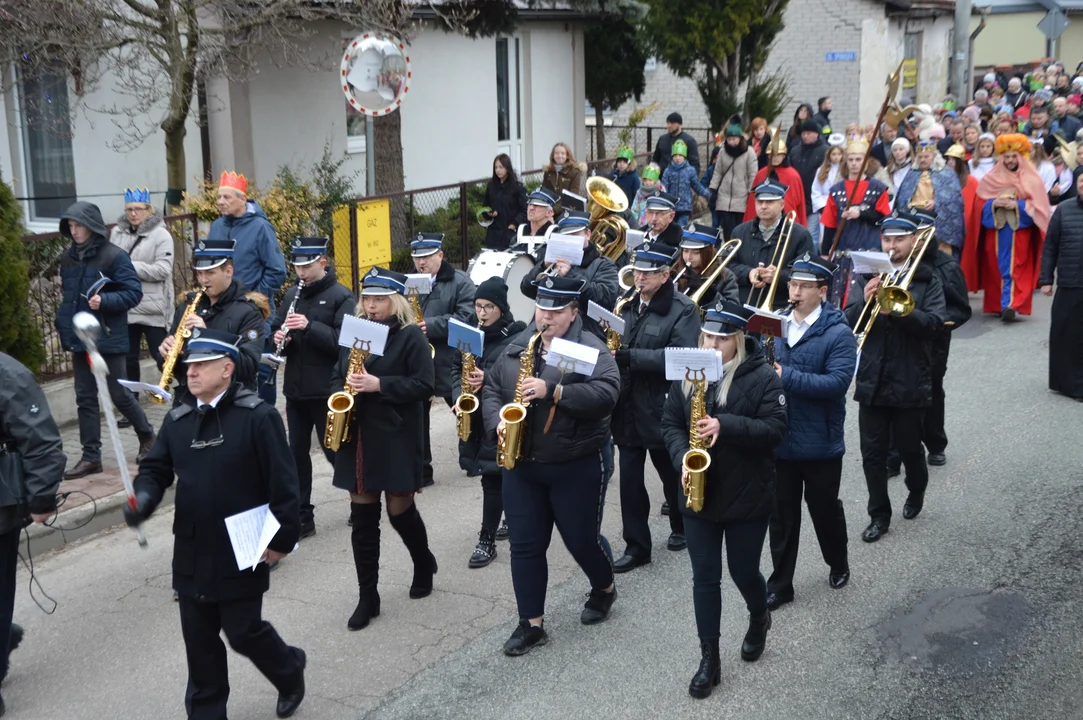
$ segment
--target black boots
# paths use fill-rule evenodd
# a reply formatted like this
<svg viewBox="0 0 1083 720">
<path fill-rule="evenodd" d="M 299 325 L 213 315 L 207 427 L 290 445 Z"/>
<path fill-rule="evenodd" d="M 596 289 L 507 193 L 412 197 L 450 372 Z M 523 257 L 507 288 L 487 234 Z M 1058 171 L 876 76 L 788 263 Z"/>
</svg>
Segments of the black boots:
<svg viewBox="0 0 1083 720">
<path fill-rule="evenodd" d="M 713 692 L 713 687 L 720 684 L 720 661 L 719 640 L 701 642 L 701 663 L 689 686 L 689 695 L 694 698 L 699 699 L 707 698 Z"/>
<path fill-rule="evenodd" d="M 365 504 L 351 503 L 351 541 L 359 589 L 359 602 L 348 622 L 348 629 L 352 631 L 362 629 L 368 625 L 371 619 L 380 615 L 380 598 L 377 590 L 380 552 L 380 523 L 382 508 L 380 503 Z"/>
<path fill-rule="evenodd" d="M 419 599 L 431 594 L 433 587 L 433 576 L 438 570 L 436 559 L 429 550 L 426 528 L 415 504 L 411 504 L 407 510 L 399 515 L 390 515 L 390 524 L 398 532 L 411 556 L 414 566 L 414 572 L 409 594 L 410 599 Z"/>
<path fill-rule="evenodd" d="M 750 616 L 749 627 L 741 648 L 741 658 L 747 662 L 753 662 L 759 659 L 763 652 L 765 647 L 767 631 L 771 628 L 771 616 L 770 611 L 766 611 L 761 617 Z"/>
<path fill-rule="evenodd" d="M 548 642 L 548 636 L 544 629 L 543 625 L 533 626 L 525 619 L 520 619 L 519 624 L 511 636 L 504 644 L 504 653 L 509 656 L 520 656 L 526 654 L 534 647 L 542 646 Z"/>
<path fill-rule="evenodd" d="M 494 531 L 482 528 L 479 534 L 479 539 L 477 544 L 468 563 L 468 568 L 480 568 L 485 567 L 492 563 L 498 553 L 495 546 L 495 535 Z"/>
</svg>

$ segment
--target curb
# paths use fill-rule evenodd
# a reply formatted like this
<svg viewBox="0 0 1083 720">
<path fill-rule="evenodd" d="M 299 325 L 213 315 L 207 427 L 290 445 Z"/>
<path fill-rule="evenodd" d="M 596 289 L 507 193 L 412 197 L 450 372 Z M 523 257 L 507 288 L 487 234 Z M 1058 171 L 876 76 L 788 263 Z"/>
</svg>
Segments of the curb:
<svg viewBox="0 0 1083 720">
<path fill-rule="evenodd" d="M 62 511 L 52 520 L 50 525 L 32 524 L 26 528 L 31 555 L 35 556 L 64 546 L 111 528 L 124 525 L 123 508 L 127 501 L 126 493 L 122 490 L 66 511 Z M 156 512 L 173 504 L 175 492 L 175 484 L 167 490 Z"/>
</svg>

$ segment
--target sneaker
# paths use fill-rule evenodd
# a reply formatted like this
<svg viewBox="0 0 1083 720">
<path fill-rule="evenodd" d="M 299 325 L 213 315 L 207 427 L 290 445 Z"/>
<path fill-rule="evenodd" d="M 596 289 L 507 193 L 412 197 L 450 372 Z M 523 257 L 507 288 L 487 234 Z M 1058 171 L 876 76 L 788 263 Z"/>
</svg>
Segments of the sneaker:
<svg viewBox="0 0 1083 720">
<path fill-rule="evenodd" d="M 587 600 L 581 615 L 581 623 L 585 625 L 597 624 L 607 619 L 611 608 L 617 597 L 615 586 L 611 592 L 592 589 L 587 595 Z"/>
<path fill-rule="evenodd" d="M 503 519 L 501 523 L 495 534 L 495 539 L 498 541 L 507 541 L 509 538 L 509 531 L 506 519 Z"/>
<path fill-rule="evenodd" d="M 494 532 L 483 528 L 479 534 L 479 539 L 477 544 L 468 563 L 468 567 L 473 569 L 485 567 L 492 563 L 497 554 L 495 543 Z"/>
<path fill-rule="evenodd" d="M 503 649 L 505 654 L 509 656 L 520 656 L 526 654 L 534 647 L 544 645 L 549 641 L 543 625 L 539 626 L 532 626 L 527 619 L 521 619 L 516 629 L 505 643 Z"/>
<path fill-rule="evenodd" d="M 132 422 L 123 416 L 117 419 L 117 423 L 118 429 L 126 429 L 132 427 Z"/>
</svg>

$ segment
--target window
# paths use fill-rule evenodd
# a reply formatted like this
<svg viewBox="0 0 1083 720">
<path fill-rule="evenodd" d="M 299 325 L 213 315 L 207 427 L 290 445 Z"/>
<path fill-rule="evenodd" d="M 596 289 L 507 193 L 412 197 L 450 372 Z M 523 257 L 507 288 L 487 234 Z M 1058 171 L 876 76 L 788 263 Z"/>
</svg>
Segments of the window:
<svg viewBox="0 0 1083 720">
<path fill-rule="evenodd" d="M 496 57 L 498 129 L 498 141 L 508 141 L 511 137 L 509 60 L 508 55 L 508 39 L 497 39 L 496 44 Z"/>
<path fill-rule="evenodd" d="M 919 86 L 919 69 L 921 65 L 921 49 L 923 37 L 922 32 L 909 32 L 904 35 L 904 67 L 899 101 L 902 106 L 916 102 Z"/>
<path fill-rule="evenodd" d="M 514 74 L 516 90 L 516 102 L 515 107 L 517 108 L 516 117 L 516 139 L 522 139 L 521 118 L 522 114 L 519 110 L 522 108 L 521 97 L 521 85 L 519 81 L 520 75 L 520 38 L 515 38 L 515 63 Z"/>
<path fill-rule="evenodd" d="M 56 72 L 21 78 L 19 88 L 24 158 L 27 177 L 26 190 L 29 200 L 31 220 L 59 218 L 65 209 L 76 200 L 76 194 L 71 122 L 68 100 L 67 74 L 59 68 Z"/>
</svg>

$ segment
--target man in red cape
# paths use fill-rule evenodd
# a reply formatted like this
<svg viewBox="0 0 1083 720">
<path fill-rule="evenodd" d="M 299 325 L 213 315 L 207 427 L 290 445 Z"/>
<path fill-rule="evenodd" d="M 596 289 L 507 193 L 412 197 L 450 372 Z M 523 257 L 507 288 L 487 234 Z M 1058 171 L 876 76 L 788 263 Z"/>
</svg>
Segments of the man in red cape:
<svg viewBox="0 0 1083 720">
<path fill-rule="evenodd" d="M 786 163 L 786 144 L 781 132 L 777 132 L 772 140 L 769 149 L 770 160 L 768 166 L 758 170 L 751 188 L 759 187 L 772 174 L 780 184 L 787 187 L 783 205 L 783 217 L 792 210 L 796 212 L 796 223 L 807 228 L 807 209 L 805 203 L 804 185 L 798 172 Z M 743 221 L 748 222 L 757 218 L 754 193 L 750 193 Z"/>
<path fill-rule="evenodd" d="M 1031 315 L 1033 294 L 1037 286 L 1042 241 L 1051 215 L 1050 205 L 1043 181 L 1029 159 L 1030 141 L 1025 135 L 1014 133 L 999 136 L 996 141 L 997 165 L 980 180 L 977 190 L 978 201 L 982 203 L 981 218 L 982 229 L 977 244 L 967 244 L 964 248 L 962 264 L 969 291 L 984 290 L 984 312 L 999 315 L 1006 323 L 1014 320 L 1018 314 Z"/>
</svg>

